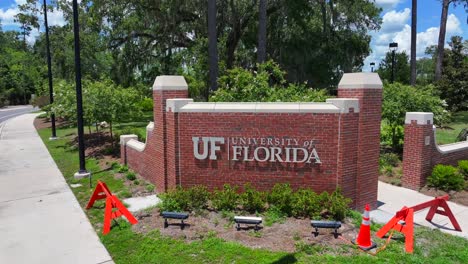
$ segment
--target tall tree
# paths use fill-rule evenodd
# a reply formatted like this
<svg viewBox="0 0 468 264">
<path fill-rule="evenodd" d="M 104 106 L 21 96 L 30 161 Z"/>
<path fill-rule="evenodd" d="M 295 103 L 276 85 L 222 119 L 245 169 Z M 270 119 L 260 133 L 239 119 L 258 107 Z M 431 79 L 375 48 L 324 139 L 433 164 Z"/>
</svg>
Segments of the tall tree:
<svg viewBox="0 0 468 264">
<path fill-rule="evenodd" d="M 448 12 L 449 6 L 452 1 L 453 0 L 442 0 L 442 11 L 440 23 L 440 26 L 438 42 L 437 56 L 435 72 L 435 79 L 436 81 L 440 80 L 442 73 L 442 65 L 444 54 L 444 48 L 446 31 L 446 27 Z"/>
<path fill-rule="evenodd" d="M 261 63 L 265 62 L 266 58 L 266 51 L 267 23 L 267 0 L 260 0 L 259 3 L 259 17 L 258 34 L 258 38 L 257 59 L 257 63 Z"/>
<path fill-rule="evenodd" d="M 217 90 L 218 66 L 217 41 L 217 32 L 216 27 L 217 29 L 216 17 L 217 13 L 216 8 L 216 0 L 208 0 L 208 42 L 209 49 L 208 47 L 209 53 L 209 73 L 210 91 L 213 92 Z"/>
<path fill-rule="evenodd" d="M 405 51 L 402 52 L 397 52 L 395 55 L 395 65 L 393 65 L 394 69 L 394 82 L 398 82 L 404 84 L 410 84 L 410 69 L 409 60 L 408 56 Z M 387 52 L 384 60 L 382 60 L 377 71 L 382 79 L 389 81 L 391 79 L 392 65 L 392 52 Z"/>
<path fill-rule="evenodd" d="M 416 79 L 417 75 L 416 68 L 416 53 L 417 33 L 417 0 L 412 0 L 412 9 L 411 30 L 411 57 L 410 59 L 411 77 L 410 83 L 413 87 L 416 83 Z"/>
</svg>

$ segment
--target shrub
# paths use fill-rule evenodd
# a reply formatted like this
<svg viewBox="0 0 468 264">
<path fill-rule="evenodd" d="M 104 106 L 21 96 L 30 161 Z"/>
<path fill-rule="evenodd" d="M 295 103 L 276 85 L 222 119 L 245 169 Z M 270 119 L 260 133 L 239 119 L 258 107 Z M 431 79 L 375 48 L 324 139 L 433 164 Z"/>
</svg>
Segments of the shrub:
<svg viewBox="0 0 468 264">
<path fill-rule="evenodd" d="M 126 178 L 131 181 L 134 181 L 136 179 L 136 175 L 135 172 L 129 172 L 126 174 Z"/>
<path fill-rule="evenodd" d="M 49 96 L 36 96 L 36 97 L 30 100 L 30 104 L 34 106 L 35 107 L 42 108 L 47 105 L 48 105 L 50 101 Z"/>
<path fill-rule="evenodd" d="M 458 161 L 458 169 L 460 173 L 464 176 L 465 180 L 468 180 L 468 160 L 462 160 Z"/>
<path fill-rule="evenodd" d="M 124 165 L 122 165 L 118 168 L 117 172 L 122 173 L 129 171 L 128 170 L 128 166 Z"/>
<path fill-rule="evenodd" d="M 455 167 L 448 165 L 443 165 L 439 164 L 434 167 L 431 175 L 427 179 L 430 186 L 438 188 L 445 191 L 453 190 L 458 191 L 464 188 L 464 180 L 463 176 L 459 173 Z"/>
<path fill-rule="evenodd" d="M 258 191 L 249 183 L 244 186 L 244 191 L 240 196 L 240 202 L 244 210 L 245 210 L 251 213 L 264 211 L 265 207 L 265 202 L 264 195 L 263 193 Z"/>
<path fill-rule="evenodd" d="M 159 208 L 163 211 L 188 211 L 189 209 L 189 205 L 190 199 L 187 191 L 181 188 L 182 187 L 177 187 L 177 188 L 160 195 L 160 197 L 162 201 L 159 205 L 160 205 Z"/>
<path fill-rule="evenodd" d="M 266 211 L 265 216 L 265 224 L 266 226 L 270 226 L 274 223 L 283 223 L 286 217 L 286 216 L 281 210 L 274 206 L 272 206 Z"/>
<path fill-rule="evenodd" d="M 228 184 L 223 185 L 223 190 L 215 190 L 212 196 L 212 205 L 215 209 L 219 211 L 226 210 L 232 210 L 236 208 L 239 202 L 239 196 L 237 192 L 237 187 L 232 187 Z"/>
<path fill-rule="evenodd" d="M 329 209 L 329 210 L 334 220 L 343 220 L 347 214 L 347 213 L 349 209 L 349 204 L 351 203 L 351 199 L 344 197 L 339 188 L 337 188 L 330 196 L 331 205 Z"/>
<path fill-rule="evenodd" d="M 147 184 L 149 185 L 146 185 L 145 189 L 149 192 L 153 192 L 155 188 L 156 187 L 152 184 Z"/>
<path fill-rule="evenodd" d="M 289 216 L 291 215 L 291 203 L 293 192 L 289 184 L 280 184 L 278 183 L 273 187 L 267 198 L 269 205 L 273 205 L 277 207 L 279 209 L 285 214 Z"/>
<path fill-rule="evenodd" d="M 292 216 L 297 217 L 308 217 L 315 218 L 319 216 L 321 208 L 318 202 L 318 195 L 313 191 L 309 189 L 300 189 L 294 193 L 292 199 Z"/>
<path fill-rule="evenodd" d="M 141 111 L 146 112 L 153 111 L 153 99 L 148 97 L 146 97 L 137 103 L 137 104 Z"/>
<path fill-rule="evenodd" d="M 210 194 L 205 186 L 195 186 L 187 190 L 187 194 L 189 199 L 188 204 L 189 209 L 192 210 L 198 210 L 203 209 L 207 207 L 207 204 Z"/>
<path fill-rule="evenodd" d="M 379 163 L 379 167 L 383 167 L 388 166 L 396 167 L 399 164 L 400 160 L 399 156 L 397 154 L 393 153 L 385 153 L 381 155 L 380 154 Z"/>
</svg>

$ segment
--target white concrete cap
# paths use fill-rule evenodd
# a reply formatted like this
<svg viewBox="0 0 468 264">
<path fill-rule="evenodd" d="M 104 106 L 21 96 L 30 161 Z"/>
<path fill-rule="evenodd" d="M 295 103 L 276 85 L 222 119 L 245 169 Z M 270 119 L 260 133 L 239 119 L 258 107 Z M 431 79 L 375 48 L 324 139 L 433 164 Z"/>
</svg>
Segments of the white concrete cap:
<svg viewBox="0 0 468 264">
<path fill-rule="evenodd" d="M 184 106 L 188 104 L 193 102 L 193 99 L 183 99 L 177 98 L 179 99 L 167 99 L 166 102 L 166 112 L 179 112 L 179 109 Z"/>
<path fill-rule="evenodd" d="M 149 131 L 153 131 L 154 129 L 154 122 L 149 122 L 149 123 L 146 127 L 146 131 L 148 132 Z"/>
<path fill-rule="evenodd" d="M 164 75 L 156 77 L 156 78 L 153 85 L 153 90 L 188 90 L 188 86 L 183 76 L 169 75 Z"/>
<path fill-rule="evenodd" d="M 412 121 L 417 121 L 415 122 L 419 125 L 422 125 L 433 124 L 433 113 L 427 112 L 408 112 L 406 113 L 405 124 L 411 124 Z"/>
<path fill-rule="evenodd" d="M 125 146 L 127 143 L 129 141 L 133 139 L 136 140 L 138 139 L 138 136 L 134 134 L 129 134 L 131 135 L 121 135 L 120 138 L 120 144 L 121 146 Z"/>
<path fill-rule="evenodd" d="M 366 73 L 363 72 L 359 73 L 345 73 L 340 81 L 338 85 L 338 89 L 382 89 L 383 85 L 381 79 L 377 73 Z"/>
<path fill-rule="evenodd" d="M 330 103 L 262 103 L 257 102 L 249 103 L 243 103 L 234 102 L 230 103 L 189 103 L 179 108 L 175 109 L 175 112 L 199 112 L 222 113 L 231 112 L 260 113 L 340 113 L 340 108 Z"/>
<path fill-rule="evenodd" d="M 339 108 L 340 108 L 341 113 L 348 113 L 350 112 L 350 108 L 353 108 L 354 113 L 359 113 L 359 100 L 354 98 L 331 98 L 326 100 L 327 103 L 330 103 Z"/>
<path fill-rule="evenodd" d="M 141 152 L 145 149 L 146 145 L 146 144 L 136 140 L 137 139 L 132 139 L 127 142 L 127 147 L 129 147 L 138 151 Z"/>
</svg>

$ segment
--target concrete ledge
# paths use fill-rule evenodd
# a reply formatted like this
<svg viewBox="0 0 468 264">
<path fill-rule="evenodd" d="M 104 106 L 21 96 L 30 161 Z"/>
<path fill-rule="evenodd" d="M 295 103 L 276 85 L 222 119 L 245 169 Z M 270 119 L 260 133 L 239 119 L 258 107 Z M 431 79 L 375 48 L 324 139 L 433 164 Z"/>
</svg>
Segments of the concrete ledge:
<svg viewBox="0 0 468 264">
<path fill-rule="evenodd" d="M 433 113 L 427 112 L 407 112 L 406 115 L 405 120 L 405 124 L 411 124 L 413 120 L 414 121 L 419 125 L 426 125 L 433 124 Z"/>
<path fill-rule="evenodd" d="M 340 81 L 338 85 L 338 89 L 382 89 L 383 85 L 381 79 L 377 73 L 366 73 L 360 72 L 362 73 L 345 73 Z"/>
<path fill-rule="evenodd" d="M 153 90 L 164 90 L 169 91 L 188 90 L 188 86 L 183 76 L 171 75 L 164 75 L 156 77 L 156 78 L 153 85 Z"/>
<path fill-rule="evenodd" d="M 134 139 L 130 139 L 132 140 L 128 141 L 126 145 L 131 148 L 140 152 L 143 152 L 146 146 L 146 144 L 141 142 Z"/>
<path fill-rule="evenodd" d="M 176 112 L 196 112 L 219 113 L 270 113 L 340 113 L 340 108 L 330 103 L 262 103 L 258 102 L 248 103 L 188 103 L 181 107 L 176 107 L 170 108 Z"/>
<path fill-rule="evenodd" d="M 137 140 L 138 138 L 138 136 L 134 134 L 130 134 L 132 135 L 121 135 L 120 138 L 120 144 L 121 146 L 125 146 L 126 145 L 128 141 L 133 140 Z"/>
<path fill-rule="evenodd" d="M 190 103 L 193 103 L 193 99 L 167 99 L 166 102 L 166 112 L 179 112 L 180 108 Z"/>
<path fill-rule="evenodd" d="M 327 99 L 326 102 L 334 105 L 339 108 L 340 108 L 342 114 L 343 113 L 349 113 L 351 108 L 352 108 L 354 113 L 359 113 L 359 101 L 358 99 L 350 98 L 334 98 L 330 99 Z"/>
</svg>

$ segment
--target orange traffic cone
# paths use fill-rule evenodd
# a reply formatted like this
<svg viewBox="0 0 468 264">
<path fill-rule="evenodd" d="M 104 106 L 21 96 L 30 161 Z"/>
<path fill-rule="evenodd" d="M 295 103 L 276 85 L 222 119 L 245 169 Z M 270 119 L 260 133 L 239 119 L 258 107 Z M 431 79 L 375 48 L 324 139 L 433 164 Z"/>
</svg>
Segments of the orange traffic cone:
<svg viewBox="0 0 468 264">
<path fill-rule="evenodd" d="M 375 243 L 371 240 L 370 227 L 370 218 L 369 213 L 370 209 L 369 204 L 366 204 L 362 222 L 359 233 L 354 243 L 358 245 L 361 249 L 366 251 L 372 249 L 376 247 L 376 243 Z"/>
</svg>

